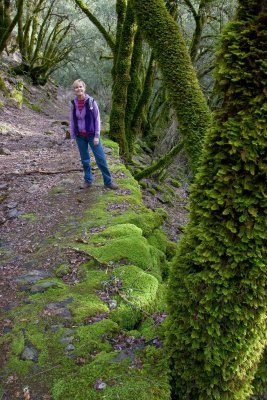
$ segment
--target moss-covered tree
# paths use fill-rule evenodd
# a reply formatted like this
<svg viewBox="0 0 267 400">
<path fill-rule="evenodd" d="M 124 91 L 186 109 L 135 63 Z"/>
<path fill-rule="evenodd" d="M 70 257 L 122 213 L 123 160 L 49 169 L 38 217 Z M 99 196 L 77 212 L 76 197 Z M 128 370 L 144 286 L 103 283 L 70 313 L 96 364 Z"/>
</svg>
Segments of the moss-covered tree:
<svg viewBox="0 0 267 400">
<path fill-rule="evenodd" d="M 141 0 L 131 0 L 137 17 L 138 22 L 145 37 L 153 50 L 156 59 L 162 72 L 164 82 L 169 92 L 171 101 L 176 113 L 188 158 L 192 170 L 196 171 L 199 158 L 202 151 L 202 142 L 207 129 L 210 123 L 210 114 L 205 100 L 193 69 L 189 55 L 184 41 L 176 23 L 168 11 L 163 0 L 148 0 L 145 2 Z"/>
<path fill-rule="evenodd" d="M 23 10 L 24 0 L 18 0 L 17 3 L 17 11 L 14 17 L 12 19 L 11 14 L 11 1 L 9 0 L 0 0 L 0 55 L 6 47 L 12 32 L 19 20 L 22 14 Z"/>
<path fill-rule="evenodd" d="M 116 72 L 114 80 L 112 96 L 112 107 L 110 115 L 110 137 L 119 143 L 121 155 L 127 159 L 128 151 L 128 145 L 126 140 L 125 121 L 127 98 L 128 88 L 130 81 L 131 63 L 133 51 L 135 34 L 137 28 L 131 4 L 128 4 L 121 34 L 120 42 L 116 59 L 115 70 Z"/>
<path fill-rule="evenodd" d="M 38 0 L 30 1 L 25 1 L 24 13 L 21 13 L 18 20 L 18 41 L 20 50 L 22 57 L 22 64 L 14 69 L 15 72 L 28 74 L 32 79 L 34 83 L 45 83 L 52 72 L 57 68 L 59 63 L 66 59 L 72 48 L 71 43 L 63 44 L 66 36 L 70 30 L 71 26 L 66 15 L 56 14 L 55 7 L 55 0 L 49 2 L 46 0 Z"/>
<path fill-rule="evenodd" d="M 90 10 L 88 6 L 81 0 L 73 0 L 96 27 L 103 36 L 112 52 L 113 59 L 112 76 L 113 80 L 112 95 L 112 107 L 110 115 L 110 137 L 119 143 L 121 155 L 126 158 L 128 157 L 128 147 L 126 137 L 126 123 L 125 125 L 128 86 L 131 81 L 131 73 L 134 74 L 133 67 L 131 71 L 131 62 L 133 51 L 135 34 L 136 34 L 137 27 L 135 23 L 132 9 L 126 0 L 117 0 L 116 4 L 117 20 L 116 38 L 114 39 L 111 34 L 107 32 L 105 28 Z M 136 42 L 136 47 L 140 44 Z"/>
<path fill-rule="evenodd" d="M 130 83 L 128 84 L 127 97 L 127 102 L 125 112 L 125 131 L 126 137 L 129 153 L 129 159 L 133 151 L 133 141 L 134 141 L 131 127 L 131 123 L 134 117 L 135 109 L 141 94 L 143 84 L 142 80 L 143 64 L 143 44 L 142 35 L 140 29 L 137 29 L 134 39 L 133 50 L 131 59 L 130 76 Z"/>
<path fill-rule="evenodd" d="M 173 398 L 181 400 L 198 399 L 242 400 L 248 399 L 252 391 L 251 383 L 266 344 L 267 278 L 266 272 L 267 258 L 267 233 L 266 229 L 267 213 L 267 112 L 266 90 L 267 84 L 267 0 L 242 0 L 239 5 L 235 20 L 229 24 L 223 35 L 219 50 L 216 76 L 221 98 L 221 108 L 217 111 L 214 124 L 206 139 L 202 161 L 191 190 L 191 205 L 190 222 L 179 245 L 178 252 L 170 274 L 169 301 L 170 318 L 167 333 L 167 345 L 171 361 Z"/>
</svg>

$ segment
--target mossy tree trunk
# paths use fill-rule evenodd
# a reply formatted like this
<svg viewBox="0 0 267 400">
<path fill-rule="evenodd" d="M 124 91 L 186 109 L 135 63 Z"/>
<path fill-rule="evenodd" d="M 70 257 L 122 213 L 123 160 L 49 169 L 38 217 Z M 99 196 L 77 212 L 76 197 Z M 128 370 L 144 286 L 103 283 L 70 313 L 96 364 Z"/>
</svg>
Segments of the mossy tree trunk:
<svg viewBox="0 0 267 400">
<path fill-rule="evenodd" d="M 219 399 L 244 400 L 249 398 L 252 392 L 252 380 L 266 343 L 267 279 L 266 271 L 267 259 L 267 233 L 266 229 L 267 209 L 266 183 L 267 179 L 267 106 L 266 97 L 267 75 L 266 63 L 267 55 L 267 0 L 243 0 L 239 5 L 236 18 L 223 33 L 220 46 L 216 72 L 217 84 L 221 98 L 221 108 L 216 112 L 214 125 L 207 135 L 201 164 L 191 191 L 191 203 L 190 222 L 179 244 L 177 255 L 170 274 L 168 299 L 170 316 L 167 331 L 167 346 L 171 362 L 173 398 L 181 400 L 202 399 Z"/>
<path fill-rule="evenodd" d="M 192 0 L 184 0 L 189 9 L 192 13 L 193 17 L 195 21 L 195 28 L 190 46 L 190 55 L 192 63 L 194 63 L 197 57 L 203 33 L 203 29 L 207 19 L 207 7 L 215 0 L 200 0 L 198 7 L 197 9 L 191 1 Z"/>
<path fill-rule="evenodd" d="M 0 0 L 0 55 L 6 47 L 9 40 L 11 34 L 14 28 L 18 22 L 23 12 L 23 10 L 24 0 L 18 0 L 17 3 L 17 12 L 12 20 L 11 15 L 11 1 L 7 0 Z"/>
<path fill-rule="evenodd" d="M 132 154 L 135 142 L 137 137 L 141 135 L 141 131 L 144 134 L 142 131 L 142 124 L 145 122 L 148 111 L 148 107 L 150 103 L 155 77 L 155 73 L 156 67 L 153 53 L 152 53 L 149 61 L 143 85 L 142 93 L 137 100 L 135 104 L 135 108 L 127 130 L 131 133 L 128 136 L 128 141 L 130 154 Z"/>
<path fill-rule="evenodd" d="M 116 77 L 116 70 L 117 60 L 121 38 L 124 23 L 127 7 L 127 0 L 117 0 L 116 5 L 117 20 L 116 35 L 116 39 L 114 44 L 113 59 L 112 76 L 113 80 L 113 84 L 114 84 Z"/>
<path fill-rule="evenodd" d="M 143 44 L 142 35 L 140 29 L 137 29 L 134 40 L 133 50 L 131 62 L 130 75 L 130 82 L 128 86 L 127 95 L 127 102 L 125 112 L 125 125 L 126 137 L 129 153 L 129 160 L 132 154 L 133 148 L 132 144 L 133 142 L 133 136 L 131 128 L 131 123 L 134 116 L 135 109 L 139 98 L 142 92 L 142 84 L 143 86 L 142 78 L 143 66 L 144 62 L 143 51 Z"/>
<path fill-rule="evenodd" d="M 128 145 L 126 140 L 125 123 L 126 108 L 127 100 L 128 86 L 130 82 L 131 61 L 133 52 L 134 40 L 137 27 L 136 25 L 132 8 L 128 3 L 121 35 L 120 43 L 116 60 L 115 70 L 116 72 L 112 95 L 112 107 L 110 115 L 110 137 L 119 143 L 120 151 L 123 158 L 128 159 Z"/>
<path fill-rule="evenodd" d="M 96 27 L 106 40 L 106 41 L 112 52 L 113 58 L 112 76 L 113 80 L 112 95 L 112 107 L 110 117 L 110 137 L 118 143 L 120 148 L 120 153 L 126 160 L 128 157 L 128 149 L 125 126 L 126 110 L 128 90 L 128 86 L 131 81 L 130 75 L 131 73 L 131 62 L 134 44 L 134 39 L 137 27 L 134 20 L 134 16 L 131 8 L 128 4 L 127 0 L 117 0 L 116 4 L 117 20 L 116 39 L 114 40 L 110 34 L 106 31 L 104 27 L 83 2 L 82 0 L 74 0 L 74 1 Z"/>
<path fill-rule="evenodd" d="M 11 0 L 0 0 L 0 35 L 1 39 L 7 29 L 11 23 L 12 19 L 11 18 Z"/>
<path fill-rule="evenodd" d="M 55 15 L 53 11 L 55 4 L 55 0 L 48 3 L 47 0 L 27 1 L 27 11 L 24 16 L 21 13 L 18 23 L 18 41 L 22 58 L 22 64 L 13 70 L 17 73 L 26 73 L 31 77 L 34 83 L 45 83 L 52 72 L 57 68 L 59 63 L 66 59 L 72 49 L 72 45 L 67 45 L 63 44 L 65 38 L 72 26 L 68 21 L 67 16 Z"/>
<path fill-rule="evenodd" d="M 183 147 L 183 144 L 184 143 L 180 142 L 172 148 L 169 152 L 161 157 L 153 163 L 153 164 L 134 175 L 135 179 L 139 181 L 140 180 L 146 177 L 150 176 L 156 172 L 158 172 L 158 176 L 159 175 L 161 171 L 171 165 L 172 162 L 174 157 L 181 151 Z"/>
<path fill-rule="evenodd" d="M 157 62 L 162 72 L 164 82 L 169 92 L 171 102 L 176 112 L 179 124 L 190 166 L 194 173 L 197 168 L 198 162 L 202 149 L 203 138 L 210 124 L 210 113 L 193 69 L 187 49 L 178 27 L 173 18 L 169 13 L 163 0 L 131 0 L 137 17 L 138 22 L 145 37 L 153 50 Z"/>
</svg>

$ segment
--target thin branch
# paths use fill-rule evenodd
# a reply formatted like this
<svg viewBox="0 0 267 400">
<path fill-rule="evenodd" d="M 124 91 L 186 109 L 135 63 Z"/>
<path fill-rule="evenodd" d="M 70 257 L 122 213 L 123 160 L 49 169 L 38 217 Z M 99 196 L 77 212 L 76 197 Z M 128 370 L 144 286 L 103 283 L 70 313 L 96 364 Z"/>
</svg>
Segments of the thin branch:
<svg viewBox="0 0 267 400">
<path fill-rule="evenodd" d="M 79 168 L 74 168 L 72 169 L 64 170 L 60 171 L 60 170 L 55 171 L 41 170 L 35 170 L 20 172 L 16 172 L 2 173 L 1 176 L 7 176 L 11 175 L 18 176 L 24 176 L 37 174 L 46 175 L 59 174 L 63 174 L 73 172 L 79 172 L 83 169 Z"/>
<path fill-rule="evenodd" d="M 115 45 L 114 41 L 112 37 L 106 30 L 99 20 L 94 16 L 86 5 L 80 0 L 74 0 L 74 1 L 76 4 L 81 10 L 97 28 L 103 36 L 105 39 L 110 48 L 114 53 Z"/>
</svg>

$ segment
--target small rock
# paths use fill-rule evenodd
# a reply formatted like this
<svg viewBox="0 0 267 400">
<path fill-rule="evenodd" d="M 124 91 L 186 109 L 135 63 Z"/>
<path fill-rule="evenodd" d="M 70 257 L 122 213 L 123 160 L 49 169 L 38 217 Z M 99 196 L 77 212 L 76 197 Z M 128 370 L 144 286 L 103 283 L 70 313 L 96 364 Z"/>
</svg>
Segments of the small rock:
<svg viewBox="0 0 267 400">
<path fill-rule="evenodd" d="M 6 325 L 3 329 L 3 333 L 6 334 L 12 332 L 12 328 L 7 326 Z"/>
<path fill-rule="evenodd" d="M 75 346 L 74 346 L 71 344 L 70 344 L 64 349 L 67 351 L 71 351 L 75 350 Z"/>
<path fill-rule="evenodd" d="M 71 319 L 72 318 L 70 310 L 66 307 L 65 306 L 63 302 L 60 302 L 56 303 L 51 303 L 47 304 L 43 312 L 43 315 L 48 316 L 56 316 L 67 319 Z"/>
<path fill-rule="evenodd" d="M 8 211 L 8 216 L 10 219 L 19 217 L 19 211 L 15 208 L 12 209 Z"/>
<path fill-rule="evenodd" d="M 109 300 L 108 303 L 110 310 L 112 310 L 116 308 L 117 308 L 117 301 L 115 300 Z"/>
<path fill-rule="evenodd" d="M 11 155 L 12 154 L 10 150 L 4 147 L 0 147 L 0 155 Z"/>
<path fill-rule="evenodd" d="M 0 186 L 0 190 L 4 190 L 8 188 L 8 184 L 6 183 L 1 183 Z"/>
<path fill-rule="evenodd" d="M 97 390 L 102 390 L 106 388 L 107 386 L 107 384 L 100 379 L 98 379 L 94 385 L 94 389 Z"/>
<path fill-rule="evenodd" d="M 60 339 L 60 343 L 64 345 L 65 345 L 72 344 L 70 343 L 74 340 L 74 336 L 62 336 Z"/>
<path fill-rule="evenodd" d="M 30 292 L 35 294 L 38 293 L 42 293 L 51 288 L 57 287 L 59 285 L 55 282 L 46 282 L 38 284 L 37 284 L 31 287 Z"/>
<path fill-rule="evenodd" d="M 16 202 L 12 202 L 8 204 L 7 203 L 7 208 L 12 209 L 17 207 L 18 203 Z"/>
<path fill-rule="evenodd" d="M 50 329 L 51 329 L 52 332 L 56 332 L 57 331 L 64 326 L 61 324 L 57 324 L 59 325 L 51 325 Z"/>
<path fill-rule="evenodd" d="M 35 184 L 34 184 L 28 189 L 28 193 L 33 193 L 39 190 L 40 186 L 41 185 Z"/>
<path fill-rule="evenodd" d="M 38 352 L 36 348 L 29 342 L 26 342 L 23 352 L 20 358 L 24 361 L 28 360 L 36 362 L 38 361 Z"/>
<path fill-rule="evenodd" d="M 36 270 L 32 270 L 29 274 L 18 276 L 20 277 L 16 278 L 15 282 L 20 283 L 32 283 L 36 282 L 45 278 L 51 277 L 51 274 L 45 271 Z"/>
<path fill-rule="evenodd" d="M 1 211 L 0 213 L 0 223 L 1 225 L 5 223 L 6 221 L 6 219 L 3 213 Z"/>
</svg>

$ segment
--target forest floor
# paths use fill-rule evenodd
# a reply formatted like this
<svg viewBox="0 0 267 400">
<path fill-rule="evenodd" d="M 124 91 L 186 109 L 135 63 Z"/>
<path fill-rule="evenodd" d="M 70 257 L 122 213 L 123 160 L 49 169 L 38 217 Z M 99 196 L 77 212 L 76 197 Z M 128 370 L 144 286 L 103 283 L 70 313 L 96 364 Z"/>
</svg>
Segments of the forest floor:
<svg viewBox="0 0 267 400">
<path fill-rule="evenodd" d="M 0 227 L 1 231 L 0 248 L 0 258 L 2 262 L 0 269 L 0 305 L 2 312 L 0 327 L 0 334 L 8 332 L 12 321 L 2 317 L 6 312 L 19 305 L 24 299 L 19 287 L 19 276 L 35 272 L 38 277 L 48 275 L 56 266 L 65 262 L 78 265 L 85 261 L 83 257 L 72 250 L 62 253 L 57 244 L 52 244 L 54 235 L 63 227 L 70 227 L 64 231 L 64 241 L 68 235 L 73 238 L 77 219 L 81 213 L 106 192 L 98 169 L 94 166 L 95 181 L 92 188 L 85 190 L 80 188 L 83 178 L 78 152 L 76 146 L 71 146 L 66 136 L 68 129 L 68 102 L 65 97 L 55 92 L 48 96 L 46 88 L 35 88 L 28 86 L 26 90 L 29 104 L 25 105 L 20 109 L 11 103 L 0 109 L 0 162 L 1 166 L 0 199 Z M 187 193 L 185 188 L 175 188 L 176 196 L 171 201 L 164 199 L 163 193 L 150 189 L 158 187 L 152 180 L 147 180 L 148 188 L 143 189 L 143 200 L 148 208 L 164 207 L 168 214 L 164 228 L 169 239 L 175 242 L 186 222 Z M 111 149 L 106 146 L 105 151 L 109 165 L 119 162 L 113 158 Z M 0 356 L 0 366 L 6 362 L 6 356 L 3 347 Z M 17 387 L 9 376 L 11 387 Z M 33 109 L 35 104 L 41 105 L 40 109 Z M 121 176 L 113 174 L 114 181 Z M 70 279 L 75 280 L 75 274 Z"/>
</svg>

